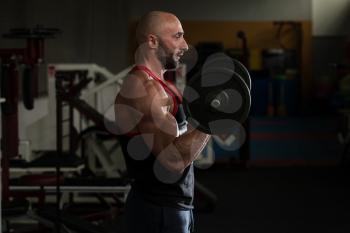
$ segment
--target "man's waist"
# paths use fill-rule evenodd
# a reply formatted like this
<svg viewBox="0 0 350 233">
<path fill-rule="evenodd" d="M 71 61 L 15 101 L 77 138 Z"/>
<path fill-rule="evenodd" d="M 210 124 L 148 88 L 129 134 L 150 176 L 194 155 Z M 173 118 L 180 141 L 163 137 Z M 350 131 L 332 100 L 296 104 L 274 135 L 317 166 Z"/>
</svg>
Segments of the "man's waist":
<svg viewBox="0 0 350 233">
<path fill-rule="evenodd" d="M 170 190 L 168 191 L 170 192 L 164 192 L 164 190 L 160 190 L 149 188 L 148 190 L 144 188 L 138 187 L 139 186 L 133 184 L 132 187 L 132 191 L 135 197 L 140 198 L 156 205 L 162 206 L 166 206 L 175 208 L 183 210 L 193 209 L 193 196 L 188 196 L 177 193 Z"/>
</svg>

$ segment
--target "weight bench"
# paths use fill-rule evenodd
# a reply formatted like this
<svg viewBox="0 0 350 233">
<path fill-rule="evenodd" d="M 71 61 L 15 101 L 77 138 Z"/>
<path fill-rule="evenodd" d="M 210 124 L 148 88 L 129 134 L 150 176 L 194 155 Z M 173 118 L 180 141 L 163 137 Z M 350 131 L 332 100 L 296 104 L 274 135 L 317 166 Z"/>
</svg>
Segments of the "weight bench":
<svg viewBox="0 0 350 233">
<path fill-rule="evenodd" d="M 44 151 L 38 153 L 42 154 L 36 159 L 30 162 L 23 160 L 10 160 L 10 172 L 56 172 L 56 167 L 59 163 L 61 172 L 77 172 L 83 169 L 85 165 L 84 160 L 80 158 L 75 154 L 71 154 L 68 152 L 64 152 L 60 155 L 55 151 Z"/>
<path fill-rule="evenodd" d="M 115 200 L 115 194 L 121 195 L 121 197 L 118 197 L 118 201 L 125 202 L 128 193 L 131 187 L 128 180 L 120 178 L 65 178 L 60 185 L 60 192 L 65 195 L 74 194 L 79 194 L 81 199 L 93 196 L 101 201 L 101 196 L 104 195 L 112 194 L 112 196 Z M 56 194 L 56 187 L 55 183 L 49 184 L 50 183 L 44 184 L 29 182 L 22 182 L 21 178 L 10 179 L 10 184 L 9 189 L 11 193 L 32 192 L 41 192 L 45 195 L 50 195 Z M 63 198 L 60 199 L 64 202 Z"/>
</svg>

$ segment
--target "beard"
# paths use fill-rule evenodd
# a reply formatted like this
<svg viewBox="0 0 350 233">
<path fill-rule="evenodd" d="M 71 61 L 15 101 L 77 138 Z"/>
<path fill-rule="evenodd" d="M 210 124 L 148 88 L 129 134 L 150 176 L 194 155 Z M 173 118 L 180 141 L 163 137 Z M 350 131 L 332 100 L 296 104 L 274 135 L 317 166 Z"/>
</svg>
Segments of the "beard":
<svg viewBox="0 0 350 233">
<path fill-rule="evenodd" d="M 174 53 L 171 52 L 169 48 L 168 49 L 160 38 L 159 43 L 159 47 L 157 52 L 157 56 L 159 60 L 164 68 L 164 69 L 169 70 L 174 69 L 178 67 L 179 62 L 174 59 Z"/>
</svg>

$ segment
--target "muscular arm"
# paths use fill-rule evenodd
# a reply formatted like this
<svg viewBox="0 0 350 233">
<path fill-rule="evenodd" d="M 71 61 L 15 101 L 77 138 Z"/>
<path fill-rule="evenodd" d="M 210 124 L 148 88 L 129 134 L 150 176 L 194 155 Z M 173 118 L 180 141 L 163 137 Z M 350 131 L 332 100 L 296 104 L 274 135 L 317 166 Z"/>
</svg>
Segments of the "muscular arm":
<svg viewBox="0 0 350 233">
<path fill-rule="evenodd" d="M 198 130 L 192 128 L 188 132 L 174 140 L 173 143 L 175 147 L 179 152 L 182 156 L 183 161 L 184 165 L 184 168 L 181 167 L 181 162 L 180 160 L 177 166 L 179 166 L 175 169 L 182 171 L 180 170 L 183 169 L 189 165 L 200 153 L 203 149 L 207 143 L 210 137 L 210 136 Z"/>
<path fill-rule="evenodd" d="M 133 96 L 133 93 L 140 95 L 141 87 L 145 93 L 144 97 L 134 98 L 123 98 L 125 103 L 141 112 L 143 116 L 136 126 L 137 130 L 143 134 L 149 134 L 153 135 L 153 140 L 145 140 L 152 152 L 157 158 L 163 166 L 172 171 L 181 172 L 198 156 L 203 149 L 209 139 L 210 136 L 195 129 L 191 128 L 184 134 L 178 137 L 177 136 L 177 122 L 173 115 L 166 109 L 169 104 L 169 99 L 165 94 L 161 86 L 153 80 L 148 80 L 144 79 L 143 85 L 125 85 L 126 90 L 122 88 L 122 92 L 127 92 L 129 96 Z M 131 83 L 132 80 L 126 81 Z"/>
</svg>

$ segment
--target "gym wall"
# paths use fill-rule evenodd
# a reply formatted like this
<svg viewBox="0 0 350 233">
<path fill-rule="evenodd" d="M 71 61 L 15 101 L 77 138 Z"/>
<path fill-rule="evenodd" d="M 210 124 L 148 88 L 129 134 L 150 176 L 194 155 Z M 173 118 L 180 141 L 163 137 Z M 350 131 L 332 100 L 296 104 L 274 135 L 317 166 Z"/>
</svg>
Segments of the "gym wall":
<svg viewBox="0 0 350 233">
<path fill-rule="evenodd" d="M 129 0 L 130 17 L 133 19 L 137 18 L 141 15 L 150 10 L 165 10 L 175 13 L 181 20 L 216 20 L 245 21 L 260 21 L 283 20 L 311 20 L 311 0 L 247 0 L 237 0 L 233 1 L 227 0 L 205 1 L 196 0 L 190 1 L 183 0 L 173 1 L 150 0 L 145 4 L 140 5 L 139 1 L 133 0 Z"/>
<path fill-rule="evenodd" d="M 51 1 L 39 0 L 24 1 L 18 0 L 3 0 L 0 9 L 0 34 L 6 33 L 10 28 L 23 27 L 33 27 L 39 24 L 45 27 L 52 27 L 61 29 L 64 32 L 55 39 L 50 39 L 46 41 L 45 56 L 45 63 L 96 63 L 103 66 L 116 73 L 127 66 L 126 60 L 127 28 L 127 17 L 128 19 L 127 1 L 121 0 L 105 0 L 101 1 L 91 0 L 49 0 Z M 24 44 L 25 41 L 7 40 L 0 38 L 1 47 L 17 47 Z M 47 87 L 46 76 L 44 73 L 40 83 L 40 90 L 45 91 Z"/>
</svg>

